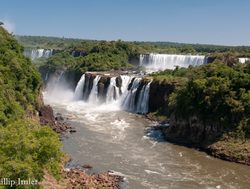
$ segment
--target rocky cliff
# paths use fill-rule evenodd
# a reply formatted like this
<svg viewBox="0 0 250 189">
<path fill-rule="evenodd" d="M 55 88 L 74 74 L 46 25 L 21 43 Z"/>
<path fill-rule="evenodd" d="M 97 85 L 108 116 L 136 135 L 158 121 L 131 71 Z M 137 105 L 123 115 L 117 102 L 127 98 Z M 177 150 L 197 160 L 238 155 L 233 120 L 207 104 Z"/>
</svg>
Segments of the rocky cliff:
<svg viewBox="0 0 250 189">
<path fill-rule="evenodd" d="M 168 112 L 168 108 L 169 98 L 170 94 L 174 91 L 177 85 L 177 83 L 173 82 L 161 81 L 157 80 L 153 80 L 150 86 L 149 105 L 149 112 L 161 111 L 162 113 L 166 113 Z"/>
<path fill-rule="evenodd" d="M 219 123 L 210 122 L 202 120 L 198 116 L 194 115 L 187 118 L 182 118 L 177 116 L 173 113 L 170 117 L 170 126 L 165 129 L 164 132 L 167 139 L 176 143 L 179 143 L 187 145 L 191 145 L 197 147 L 203 147 L 208 144 L 213 142 L 220 137 L 223 133 L 223 126 Z"/>
</svg>

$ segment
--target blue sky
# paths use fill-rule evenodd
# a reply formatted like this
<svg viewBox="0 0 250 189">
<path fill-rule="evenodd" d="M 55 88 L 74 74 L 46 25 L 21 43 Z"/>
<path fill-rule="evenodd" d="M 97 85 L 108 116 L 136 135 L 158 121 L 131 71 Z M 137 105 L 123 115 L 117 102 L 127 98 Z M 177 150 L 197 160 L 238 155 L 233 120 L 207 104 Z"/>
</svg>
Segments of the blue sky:
<svg viewBox="0 0 250 189">
<path fill-rule="evenodd" d="M 95 39 L 114 40 L 118 39 L 134 41 L 164 41 L 196 43 L 232 45 L 250 45 L 250 0 L 43 0 L 39 1 L 35 0 L 1 0 L 0 7 L 0 20 L 5 22 L 8 29 L 16 34 L 27 35 L 37 35 L 91 39 Z"/>
</svg>

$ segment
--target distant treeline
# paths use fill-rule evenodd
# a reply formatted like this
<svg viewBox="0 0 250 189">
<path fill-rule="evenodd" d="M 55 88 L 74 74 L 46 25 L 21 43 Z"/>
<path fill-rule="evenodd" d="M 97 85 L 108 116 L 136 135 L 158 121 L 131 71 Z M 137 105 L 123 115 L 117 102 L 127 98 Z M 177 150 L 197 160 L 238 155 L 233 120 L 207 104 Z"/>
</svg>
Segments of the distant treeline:
<svg viewBox="0 0 250 189">
<path fill-rule="evenodd" d="M 140 53 L 148 53 L 152 52 L 159 53 L 170 53 L 185 54 L 189 53 L 194 54 L 222 53 L 235 53 L 242 56 L 250 56 L 250 46 L 223 46 L 219 45 L 197 44 L 190 44 L 170 42 L 146 42 L 132 41 L 128 42 L 122 41 L 125 43 L 132 45 L 138 49 Z M 35 48 L 44 48 L 63 49 L 67 48 L 72 47 L 82 46 L 83 42 L 85 44 L 93 45 L 97 44 L 101 42 L 105 42 L 107 41 L 81 39 L 57 37 L 33 36 L 15 36 L 24 47 Z M 117 40 L 120 41 L 122 40 Z"/>
</svg>

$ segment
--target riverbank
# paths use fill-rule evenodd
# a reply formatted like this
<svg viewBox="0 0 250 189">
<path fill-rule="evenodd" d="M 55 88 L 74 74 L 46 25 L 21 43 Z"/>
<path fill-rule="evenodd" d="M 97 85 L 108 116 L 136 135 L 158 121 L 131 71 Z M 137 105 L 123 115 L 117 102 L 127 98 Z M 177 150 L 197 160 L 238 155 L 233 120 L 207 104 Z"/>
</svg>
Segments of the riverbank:
<svg viewBox="0 0 250 189">
<path fill-rule="evenodd" d="M 120 176 L 112 175 L 109 172 L 105 173 L 91 174 L 87 174 L 84 170 L 76 169 L 64 169 L 62 172 L 62 178 L 59 182 L 52 176 L 46 172 L 45 173 L 43 181 L 40 183 L 43 188 L 50 189 L 75 189 L 79 188 L 92 189 L 120 189 L 119 183 L 123 180 Z"/>
<path fill-rule="evenodd" d="M 52 176 L 47 172 L 45 172 L 44 178 L 41 184 L 44 188 L 49 189 L 67 189 L 84 188 L 88 189 L 95 188 L 120 189 L 119 184 L 122 180 L 123 177 L 112 174 L 112 172 L 97 173 L 86 173 L 93 168 L 89 165 L 82 165 L 82 169 L 76 168 L 70 168 L 72 169 L 65 168 L 66 163 L 72 159 L 66 154 L 66 159 L 62 164 L 62 169 L 61 171 L 62 179 L 58 181 Z M 58 113 L 54 114 L 52 107 L 48 105 L 40 106 L 39 112 L 40 124 L 43 125 L 48 125 L 57 133 L 61 135 L 61 140 L 63 140 L 63 135 L 67 132 L 76 132 L 76 129 L 71 126 L 67 121 L 67 118 L 63 117 L 62 114 Z"/>
<path fill-rule="evenodd" d="M 156 129 L 158 129 L 164 134 L 164 138 L 168 141 L 173 143 L 176 144 L 199 150 L 207 153 L 207 154 L 220 159 L 232 162 L 239 163 L 250 166 L 250 140 L 248 139 L 244 140 L 242 139 L 236 138 L 227 134 L 225 134 L 220 138 L 216 141 L 210 144 L 206 145 L 191 144 L 186 142 L 186 140 L 184 137 L 180 138 L 176 138 L 176 136 L 171 136 L 168 131 L 170 127 L 166 127 L 166 124 L 169 124 L 170 120 L 166 118 L 167 117 L 162 115 L 158 115 L 155 113 L 149 113 L 144 116 L 151 121 L 158 122 L 159 124 Z"/>
</svg>

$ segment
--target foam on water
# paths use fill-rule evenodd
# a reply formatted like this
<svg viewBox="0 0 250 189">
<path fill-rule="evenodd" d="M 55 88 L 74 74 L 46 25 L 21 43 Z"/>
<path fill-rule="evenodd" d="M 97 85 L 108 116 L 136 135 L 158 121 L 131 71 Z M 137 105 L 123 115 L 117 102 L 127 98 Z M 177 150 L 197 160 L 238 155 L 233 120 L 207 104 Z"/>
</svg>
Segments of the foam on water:
<svg viewBox="0 0 250 189">
<path fill-rule="evenodd" d="M 128 127 L 129 127 L 129 122 L 128 124 L 125 120 L 121 119 L 121 120 L 118 119 L 114 121 L 109 124 L 113 125 L 117 126 L 115 127 L 123 131 Z"/>
</svg>

